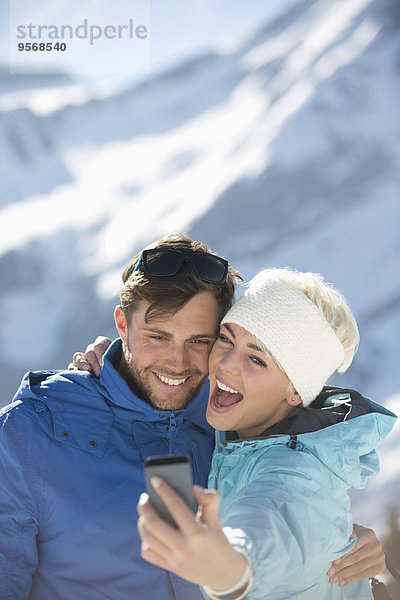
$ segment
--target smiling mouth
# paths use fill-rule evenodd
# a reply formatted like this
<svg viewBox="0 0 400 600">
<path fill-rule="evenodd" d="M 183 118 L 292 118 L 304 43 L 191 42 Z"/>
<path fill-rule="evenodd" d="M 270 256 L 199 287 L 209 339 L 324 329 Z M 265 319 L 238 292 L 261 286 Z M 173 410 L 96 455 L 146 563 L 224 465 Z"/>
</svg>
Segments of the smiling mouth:
<svg viewBox="0 0 400 600">
<path fill-rule="evenodd" d="M 211 404 L 214 404 L 216 408 L 220 408 L 225 409 L 229 407 L 232 407 L 237 404 L 243 400 L 243 395 L 237 390 L 225 384 L 221 381 L 217 379 L 215 388 L 211 397 Z"/>
<path fill-rule="evenodd" d="M 168 385 L 172 387 L 175 387 L 180 386 L 186 383 L 189 378 L 189 376 L 181 378 L 173 378 L 170 376 L 163 375 L 163 374 L 152 371 L 155 376 L 163 383 Z"/>
</svg>

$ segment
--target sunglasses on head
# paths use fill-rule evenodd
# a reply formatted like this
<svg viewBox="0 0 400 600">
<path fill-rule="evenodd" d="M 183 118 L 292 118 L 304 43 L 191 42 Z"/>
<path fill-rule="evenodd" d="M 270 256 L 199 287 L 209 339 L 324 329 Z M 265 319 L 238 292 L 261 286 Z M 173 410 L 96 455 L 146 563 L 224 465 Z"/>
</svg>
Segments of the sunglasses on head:
<svg viewBox="0 0 400 600">
<path fill-rule="evenodd" d="M 218 256 L 208 253 L 200 251 L 196 251 L 184 248 L 177 249 L 161 248 L 143 250 L 137 263 L 132 273 L 136 272 L 142 264 L 145 273 L 154 276 L 168 276 L 175 275 L 186 261 L 190 262 L 196 275 L 203 280 L 212 283 L 221 283 L 227 281 L 228 273 L 228 262 L 224 259 Z"/>
</svg>

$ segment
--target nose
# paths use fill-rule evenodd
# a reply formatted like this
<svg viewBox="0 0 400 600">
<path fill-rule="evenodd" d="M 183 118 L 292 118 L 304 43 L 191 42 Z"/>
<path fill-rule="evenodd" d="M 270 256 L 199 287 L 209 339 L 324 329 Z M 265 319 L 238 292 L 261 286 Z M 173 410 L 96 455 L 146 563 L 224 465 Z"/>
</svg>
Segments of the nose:
<svg viewBox="0 0 400 600">
<path fill-rule="evenodd" d="M 185 349 L 184 345 L 174 344 L 172 347 L 168 348 L 168 353 L 166 359 L 165 366 L 172 371 L 177 374 L 183 373 L 187 369 L 189 368 L 188 352 Z"/>
<path fill-rule="evenodd" d="M 232 349 L 225 353 L 221 359 L 219 363 L 219 368 L 223 371 L 230 374 L 235 375 L 240 375 L 240 363 L 238 355 L 234 348 Z"/>
</svg>

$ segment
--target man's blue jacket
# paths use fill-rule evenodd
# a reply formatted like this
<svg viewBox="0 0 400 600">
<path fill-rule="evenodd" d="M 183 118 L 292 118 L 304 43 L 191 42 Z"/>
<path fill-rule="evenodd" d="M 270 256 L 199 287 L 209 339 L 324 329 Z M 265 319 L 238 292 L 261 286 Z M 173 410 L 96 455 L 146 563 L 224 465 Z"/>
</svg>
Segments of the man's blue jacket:
<svg viewBox="0 0 400 600">
<path fill-rule="evenodd" d="M 208 396 L 208 383 L 191 401 L 185 410 L 160 412 L 135 396 L 113 366 L 121 354 L 121 342 L 117 339 L 107 352 L 99 380 L 87 372 L 30 372 L 25 376 L 12 404 L 0 411 L 0 600 L 190 600 L 203 597 L 197 587 L 141 559 L 136 507 L 140 494 L 145 491 L 143 461 L 147 456 L 174 453 L 188 453 L 192 460 L 195 483 L 206 486 L 214 442 L 214 432 L 205 420 L 205 408 Z"/>
</svg>

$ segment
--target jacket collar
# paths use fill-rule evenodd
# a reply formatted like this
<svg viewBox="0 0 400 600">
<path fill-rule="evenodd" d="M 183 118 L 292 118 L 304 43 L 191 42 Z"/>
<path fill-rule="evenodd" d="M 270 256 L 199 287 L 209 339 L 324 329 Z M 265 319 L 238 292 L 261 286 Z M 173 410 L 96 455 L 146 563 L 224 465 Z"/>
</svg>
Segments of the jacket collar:
<svg viewBox="0 0 400 600">
<path fill-rule="evenodd" d="M 122 354 L 122 341 L 118 337 L 110 346 L 103 358 L 103 366 L 101 371 L 100 379 L 94 383 L 99 385 L 99 390 L 106 396 L 109 403 L 117 407 L 121 407 L 129 410 L 132 415 L 139 419 L 149 421 L 160 421 L 160 410 L 153 407 L 133 393 L 126 382 L 118 372 L 115 367 Z M 197 394 L 193 397 L 185 408 L 181 410 L 173 411 L 163 410 L 162 413 L 165 418 L 173 415 L 176 420 L 186 420 L 207 431 L 212 432 L 213 430 L 206 420 L 205 415 L 209 392 L 209 381 L 207 380 Z"/>
<path fill-rule="evenodd" d="M 390 411 L 364 397 L 358 392 L 352 389 L 324 386 L 323 390 L 307 408 L 301 408 L 298 413 L 282 420 L 263 431 L 255 439 L 264 439 L 271 436 L 284 435 L 298 435 L 315 432 L 345 421 L 349 421 L 363 415 L 375 412 L 391 415 Z M 225 432 L 225 441 L 242 441 L 235 432 Z"/>
<path fill-rule="evenodd" d="M 283 446 L 297 453 L 302 452 L 316 456 L 321 465 L 325 466 L 348 486 L 359 488 L 365 487 L 367 477 L 379 471 L 379 462 L 375 448 L 389 433 L 394 425 L 396 417 L 392 412 L 351 390 L 346 390 L 327 388 L 324 395 L 317 399 L 307 408 L 290 418 L 285 419 L 267 429 L 258 438 L 248 439 L 232 439 L 230 434 L 225 441 L 217 439 L 217 450 L 225 455 L 244 456 L 254 452 L 255 448 L 264 450 L 268 448 Z"/>
<path fill-rule="evenodd" d="M 178 426 L 187 421 L 209 433 L 214 431 L 206 421 L 205 416 L 209 385 L 207 381 L 185 409 L 177 411 L 159 411 L 135 395 L 114 367 L 122 352 L 122 342 L 117 338 L 104 356 L 104 363 L 99 379 L 86 371 L 68 371 L 60 372 L 48 371 L 30 372 L 26 374 L 15 396 L 14 401 L 33 400 L 36 413 L 50 411 L 52 416 L 54 438 L 59 442 L 100 457 L 104 454 L 114 420 L 119 413 L 126 420 L 154 423 L 173 418 Z"/>
</svg>

